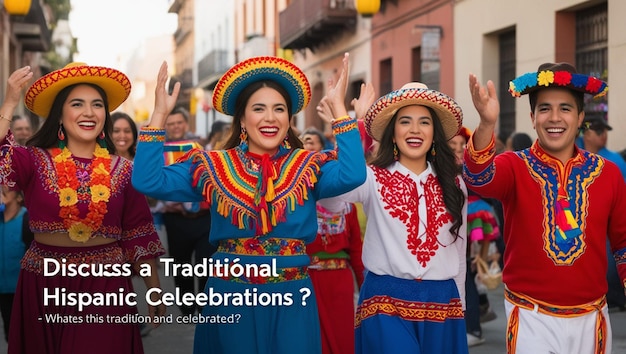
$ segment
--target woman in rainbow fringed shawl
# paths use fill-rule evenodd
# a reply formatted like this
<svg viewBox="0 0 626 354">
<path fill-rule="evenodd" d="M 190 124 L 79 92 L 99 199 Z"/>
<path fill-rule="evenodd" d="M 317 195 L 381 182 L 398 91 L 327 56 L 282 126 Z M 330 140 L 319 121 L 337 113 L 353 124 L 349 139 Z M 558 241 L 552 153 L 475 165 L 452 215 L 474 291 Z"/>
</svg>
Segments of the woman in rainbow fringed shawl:
<svg viewBox="0 0 626 354">
<path fill-rule="evenodd" d="M 289 119 L 307 105 L 310 99 L 310 87 L 303 72 L 290 62 L 277 57 L 258 57 L 247 59 L 228 70 L 216 85 L 213 96 L 213 105 L 216 110 L 233 116 L 232 130 L 223 150 L 193 150 L 173 165 L 163 167 L 162 155 L 164 136 L 163 125 L 166 115 L 174 106 L 180 87 L 177 83 L 170 96 L 166 91 L 167 65 L 163 64 L 158 76 L 155 107 L 149 126 L 141 130 L 135 163 L 136 168 L 143 172 L 133 175 L 133 184 L 142 192 L 157 199 L 183 201 L 207 201 L 211 207 L 212 222 L 209 240 L 219 248 L 213 257 L 213 262 L 265 265 L 276 262 L 276 273 L 271 276 L 251 276 L 231 274 L 210 277 L 205 288 L 209 300 L 201 315 L 208 319 L 219 317 L 235 320 L 232 324 L 214 323 L 197 324 L 193 353 L 321 353 L 319 321 L 313 287 L 307 272 L 309 261 L 304 245 L 315 240 L 317 230 L 316 203 L 318 199 L 345 193 L 363 183 L 365 176 L 365 163 L 356 120 L 347 115 L 344 103 L 348 74 L 348 54 L 343 57 L 343 69 L 335 84 L 329 84 L 325 101 L 333 111 L 331 124 L 337 139 L 338 150 L 324 153 L 306 151 L 291 128 Z"/>
</svg>

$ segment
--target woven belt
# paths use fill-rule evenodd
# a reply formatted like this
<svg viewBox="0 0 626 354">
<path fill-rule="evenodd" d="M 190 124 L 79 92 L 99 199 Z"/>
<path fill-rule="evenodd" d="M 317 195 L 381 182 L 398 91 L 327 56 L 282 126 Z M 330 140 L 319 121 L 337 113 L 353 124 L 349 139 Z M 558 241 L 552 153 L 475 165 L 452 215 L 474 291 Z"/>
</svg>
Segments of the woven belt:
<svg viewBox="0 0 626 354">
<path fill-rule="evenodd" d="M 311 266 L 310 264 L 309 269 L 318 270 L 333 270 L 344 269 L 349 268 L 349 261 L 346 259 L 339 259 L 335 258 L 331 259 L 319 259 L 313 256 Z"/>
<path fill-rule="evenodd" d="M 509 317 L 507 328 L 507 353 L 516 353 L 516 343 L 519 326 L 519 307 L 529 310 L 539 312 L 549 315 L 559 317 L 578 317 L 597 311 L 596 324 L 596 348 L 595 353 L 600 354 L 604 354 L 606 349 L 606 342 L 607 326 L 606 319 L 602 310 L 606 303 L 606 297 L 604 296 L 593 302 L 576 306 L 561 306 L 549 304 L 518 293 L 513 292 L 505 288 L 505 298 L 515 306 Z"/>
<path fill-rule="evenodd" d="M 44 259 L 49 258 L 59 260 L 63 260 L 67 264 L 124 264 L 126 261 L 123 254 L 122 248 L 116 243 L 95 246 L 81 247 L 75 247 L 71 248 L 67 247 L 50 246 L 34 241 L 27 250 L 21 261 L 21 268 L 25 270 L 36 274 L 40 274 L 44 273 Z"/>
<path fill-rule="evenodd" d="M 253 284 L 279 283 L 281 282 L 297 280 L 304 279 L 308 277 L 307 267 L 289 267 L 285 268 L 277 268 L 276 272 L 279 276 L 264 277 L 260 276 L 250 277 L 243 276 L 239 277 L 230 276 L 222 277 L 221 279 L 240 283 Z"/>
<path fill-rule="evenodd" d="M 305 255 L 306 253 L 306 249 L 304 241 L 299 239 L 279 238 L 272 238 L 262 239 L 258 237 L 254 237 L 250 238 L 241 238 L 221 240 L 218 244 L 218 252 L 246 255 L 282 256 Z"/>
</svg>

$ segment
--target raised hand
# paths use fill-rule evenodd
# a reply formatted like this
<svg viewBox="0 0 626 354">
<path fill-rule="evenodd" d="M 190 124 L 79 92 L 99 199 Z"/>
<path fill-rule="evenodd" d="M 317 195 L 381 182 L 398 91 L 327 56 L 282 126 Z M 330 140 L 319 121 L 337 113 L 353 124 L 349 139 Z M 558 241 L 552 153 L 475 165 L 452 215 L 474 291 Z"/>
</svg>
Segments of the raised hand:
<svg viewBox="0 0 626 354">
<path fill-rule="evenodd" d="M 320 117 L 326 122 L 330 124 L 334 118 L 333 113 L 331 109 L 329 104 L 329 100 L 327 96 L 324 96 L 320 101 L 316 107 L 317 112 Z"/>
<path fill-rule="evenodd" d="M 22 91 L 28 83 L 33 77 L 33 73 L 31 70 L 30 66 L 25 66 L 14 71 L 9 77 L 7 81 L 7 89 L 5 95 L 5 99 L 2 105 L 10 106 L 11 109 L 13 109 L 18 105 L 22 95 Z"/>
<path fill-rule="evenodd" d="M 357 119 L 362 119 L 365 115 L 376 99 L 376 94 L 372 83 L 362 83 L 361 85 L 359 97 L 355 98 L 351 101 L 351 105 L 353 106 Z"/>
<path fill-rule="evenodd" d="M 155 105 L 149 125 L 153 127 L 163 127 L 165 120 L 169 114 L 175 107 L 180 90 L 181 85 L 179 81 L 174 85 L 172 93 L 170 95 L 167 88 L 168 72 L 168 67 L 166 62 L 164 60 L 159 70 L 155 91 Z"/>
<path fill-rule="evenodd" d="M 487 86 L 485 87 L 480 84 L 474 74 L 470 74 L 469 79 L 469 87 L 473 103 L 480 116 L 481 122 L 488 124 L 494 125 L 497 121 L 500 110 L 496 91 L 494 83 L 490 80 L 487 82 Z"/>
<path fill-rule="evenodd" d="M 494 83 L 490 79 L 485 87 L 481 85 L 474 74 L 470 74 L 469 79 L 469 87 L 473 103 L 480 117 L 480 121 L 479 125 L 475 130 L 472 136 L 473 145 L 476 150 L 482 150 L 489 145 L 493 137 L 500 110 Z"/>
<path fill-rule="evenodd" d="M 329 80 L 326 95 L 324 99 L 327 103 L 332 113 L 334 119 L 347 115 L 347 110 L 345 106 L 345 98 L 347 90 L 347 85 L 349 74 L 349 53 L 345 53 L 342 63 L 342 70 L 336 82 Z"/>
</svg>

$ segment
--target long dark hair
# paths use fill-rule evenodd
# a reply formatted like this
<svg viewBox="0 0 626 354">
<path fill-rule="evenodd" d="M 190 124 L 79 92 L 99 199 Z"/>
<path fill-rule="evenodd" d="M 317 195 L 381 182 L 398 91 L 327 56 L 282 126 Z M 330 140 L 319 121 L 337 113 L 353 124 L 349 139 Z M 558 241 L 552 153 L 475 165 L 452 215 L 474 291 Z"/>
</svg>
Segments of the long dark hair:
<svg viewBox="0 0 626 354">
<path fill-rule="evenodd" d="M 130 155 L 134 158 L 135 156 L 138 137 L 138 130 L 135 122 L 127 113 L 118 111 L 111 114 L 111 120 L 112 124 L 111 135 L 112 133 L 114 124 L 118 120 L 123 120 L 127 121 L 131 128 L 132 133 L 133 137 L 133 142 L 128 150 Z"/>
<path fill-rule="evenodd" d="M 462 190 L 457 184 L 456 179 L 458 175 L 458 166 L 456 160 L 456 156 L 449 146 L 444 133 L 443 127 L 435 111 L 429 107 L 426 107 L 430 113 L 432 118 L 434 131 L 433 143 L 437 154 L 433 156 L 430 149 L 426 158 L 432 165 L 442 189 L 445 204 L 448 211 L 452 216 L 453 223 L 450 229 L 451 233 L 455 236 L 455 240 L 459 235 L 459 231 L 463 223 L 462 211 L 465 201 L 465 197 Z M 388 124 L 384 131 L 378 147 L 377 153 L 370 164 L 381 168 L 386 168 L 395 162 L 393 137 L 397 115 L 397 111 Z"/>
<path fill-rule="evenodd" d="M 267 80 L 253 83 L 244 88 L 237 98 L 235 106 L 235 111 L 229 137 L 223 145 L 223 149 L 228 149 L 233 148 L 239 145 L 241 141 L 240 137 L 241 129 L 241 120 L 245 113 L 245 109 L 250 98 L 255 92 L 264 87 L 268 87 L 276 90 L 285 100 L 288 112 L 292 112 L 292 102 L 286 90 L 279 84 L 273 81 Z M 292 148 L 302 148 L 303 144 L 291 127 L 290 125 L 287 133 L 288 141 Z M 289 120 L 291 123 L 292 116 L 290 116 Z"/>
<path fill-rule="evenodd" d="M 102 98 L 104 103 L 106 115 L 104 124 L 105 140 L 107 149 L 112 155 L 114 152 L 114 145 L 110 136 L 112 131 L 112 124 L 106 92 L 98 86 L 90 83 L 78 83 L 66 87 L 59 92 L 56 96 L 51 107 L 50 112 L 39 130 L 27 141 L 26 145 L 38 147 L 46 149 L 58 146 L 58 133 L 60 126 L 60 121 L 62 116 L 63 106 L 71 91 L 76 87 L 80 85 L 87 85 L 97 90 Z"/>
</svg>

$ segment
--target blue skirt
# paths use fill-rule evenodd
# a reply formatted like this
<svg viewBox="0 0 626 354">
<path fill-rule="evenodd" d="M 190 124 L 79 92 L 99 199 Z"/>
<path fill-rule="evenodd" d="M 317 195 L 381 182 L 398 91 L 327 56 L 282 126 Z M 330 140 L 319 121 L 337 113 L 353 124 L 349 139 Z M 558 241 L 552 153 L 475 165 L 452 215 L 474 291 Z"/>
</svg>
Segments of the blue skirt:
<svg viewBox="0 0 626 354">
<path fill-rule="evenodd" d="M 393 354 L 402 353 L 425 354 L 468 354 L 465 320 L 458 290 L 453 280 L 434 281 L 430 280 L 407 280 L 385 275 L 381 276 L 368 272 L 361 289 L 357 311 L 355 338 L 356 353 L 369 354 Z"/>
<path fill-rule="evenodd" d="M 303 279 L 261 284 L 251 284 L 213 278 L 209 278 L 204 291 L 215 301 L 219 301 L 221 295 L 222 305 L 208 305 L 202 309 L 202 317 L 209 321 L 225 321 L 223 322 L 196 324 L 194 343 L 194 354 L 216 353 L 223 354 L 291 354 L 295 353 L 306 354 L 321 354 L 321 335 L 315 295 L 310 278 Z M 225 294 L 235 294 L 229 300 L 228 306 L 223 304 Z M 242 294 L 248 298 L 243 305 L 239 300 L 243 298 L 236 294 Z"/>
</svg>

